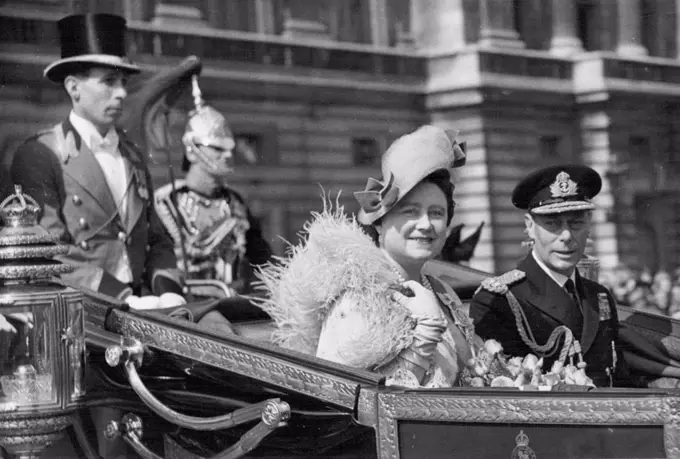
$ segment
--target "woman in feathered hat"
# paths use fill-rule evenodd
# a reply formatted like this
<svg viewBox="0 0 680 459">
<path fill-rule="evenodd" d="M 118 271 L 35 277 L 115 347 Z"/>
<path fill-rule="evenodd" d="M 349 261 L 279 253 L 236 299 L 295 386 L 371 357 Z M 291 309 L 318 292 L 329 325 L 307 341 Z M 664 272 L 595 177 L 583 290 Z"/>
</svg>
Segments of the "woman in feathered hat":
<svg viewBox="0 0 680 459">
<path fill-rule="evenodd" d="M 422 271 L 425 263 L 440 254 L 454 210 L 451 170 L 465 163 L 465 146 L 455 141 L 455 133 L 432 126 L 425 126 L 396 140 L 382 157 L 382 180 L 369 178 L 366 188 L 354 194 L 361 207 L 357 222 L 346 218 L 341 208 L 334 211 L 327 209 L 306 226 L 306 241 L 293 249 L 290 257 L 261 271 L 260 277 L 269 295 L 262 305 L 272 316 L 278 326 L 274 339 L 282 346 L 311 354 L 338 363 L 380 372 L 390 376 L 393 382 L 404 386 L 447 387 L 459 384 L 472 354 L 471 347 L 480 345 L 470 321 L 454 291 L 447 285 Z M 359 223 L 373 226 L 379 233 L 378 247 L 360 228 Z"/>
</svg>

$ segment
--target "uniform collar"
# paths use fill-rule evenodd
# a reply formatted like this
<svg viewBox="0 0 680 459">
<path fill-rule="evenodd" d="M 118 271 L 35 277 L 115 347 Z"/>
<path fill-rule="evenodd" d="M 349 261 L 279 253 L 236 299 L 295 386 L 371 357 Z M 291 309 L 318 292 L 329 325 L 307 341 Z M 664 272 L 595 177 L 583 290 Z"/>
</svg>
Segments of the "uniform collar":
<svg viewBox="0 0 680 459">
<path fill-rule="evenodd" d="M 76 130 L 87 147 L 93 150 L 93 146 L 95 146 L 106 141 L 115 145 L 116 151 L 118 147 L 118 135 L 112 126 L 103 138 L 94 125 L 88 120 L 78 115 L 72 110 L 69 115 L 69 120 L 74 129 Z"/>
<path fill-rule="evenodd" d="M 545 273 L 561 287 L 564 287 L 567 281 L 570 279 L 576 284 L 576 269 L 573 270 L 571 275 L 568 277 L 560 273 L 556 272 L 552 270 L 537 256 L 533 250 L 532 250 L 531 254 L 538 265 Z"/>
</svg>

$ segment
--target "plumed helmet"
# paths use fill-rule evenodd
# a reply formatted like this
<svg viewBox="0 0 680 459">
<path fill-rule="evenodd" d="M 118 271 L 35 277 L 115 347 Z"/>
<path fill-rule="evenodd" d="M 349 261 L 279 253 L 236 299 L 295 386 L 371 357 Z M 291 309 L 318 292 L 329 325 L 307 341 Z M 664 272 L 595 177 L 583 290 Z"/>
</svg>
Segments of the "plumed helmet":
<svg viewBox="0 0 680 459">
<path fill-rule="evenodd" d="M 191 111 L 187 124 L 183 138 L 185 145 L 190 146 L 200 145 L 221 148 L 225 150 L 232 150 L 235 145 L 233 135 L 226 122 L 224 116 L 212 107 L 207 105 L 203 99 L 201 91 L 198 85 L 197 75 L 192 75 L 192 95 L 194 99 L 195 109 Z"/>
</svg>

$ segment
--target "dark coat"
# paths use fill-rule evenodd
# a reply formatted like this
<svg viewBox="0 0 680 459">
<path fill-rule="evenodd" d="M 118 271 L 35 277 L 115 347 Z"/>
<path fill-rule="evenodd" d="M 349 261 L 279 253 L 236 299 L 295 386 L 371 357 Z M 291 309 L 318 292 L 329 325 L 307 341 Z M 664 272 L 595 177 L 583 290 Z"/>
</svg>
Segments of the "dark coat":
<svg viewBox="0 0 680 459">
<path fill-rule="evenodd" d="M 608 386 L 610 381 L 607 371 L 612 368 L 614 356 L 611 343 L 616 343 L 616 369 L 613 379 L 615 385 L 627 384 L 625 365 L 618 342 L 619 325 L 615 301 L 609 291 L 603 286 L 580 276 L 577 270 L 576 283 L 583 310 L 583 314 L 565 289 L 560 286 L 541 268 L 530 253 L 519 265 L 518 269 L 526 274 L 524 278 L 509 286 L 510 291 L 514 294 L 524 312 L 536 342 L 541 345 L 547 342 L 550 335 L 557 326 L 564 325 L 572 331 L 575 339 L 580 342 L 587 367 L 586 372 L 597 386 Z M 473 298 L 470 307 L 470 315 L 474 322 L 477 334 L 484 339 L 495 339 L 500 341 L 506 355 L 523 357 L 530 353 L 536 354 L 520 337 L 514 315 L 504 295 L 481 289 Z M 549 371 L 559 352 L 545 358 L 543 369 Z"/>
<path fill-rule="evenodd" d="M 69 252 L 58 259 L 75 267 L 74 272 L 61 277 L 68 283 L 78 287 L 84 287 L 113 296 L 122 296 L 130 287 L 114 277 L 117 260 L 126 253 L 129 258 L 133 279 L 132 288 L 137 295 L 152 292 L 158 295 L 168 291 L 181 293 L 182 277 L 176 267 L 176 262 L 171 239 L 157 217 L 153 204 L 151 176 L 140 151 L 120 132 L 119 150 L 125 161 L 130 180 L 127 196 L 127 215 L 124 222 L 118 210 L 104 174 L 96 158 L 68 120 L 27 140 L 16 152 L 11 169 L 12 183 L 22 185 L 23 191 L 33 197 L 42 208 L 41 225 L 59 239 L 60 243 L 69 245 Z"/>
</svg>

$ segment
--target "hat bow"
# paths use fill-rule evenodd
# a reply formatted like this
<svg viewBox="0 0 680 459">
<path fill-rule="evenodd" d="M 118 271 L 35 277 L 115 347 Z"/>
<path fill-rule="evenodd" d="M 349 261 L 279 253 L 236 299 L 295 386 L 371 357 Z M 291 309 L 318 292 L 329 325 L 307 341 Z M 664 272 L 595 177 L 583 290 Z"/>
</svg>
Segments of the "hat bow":
<svg viewBox="0 0 680 459">
<path fill-rule="evenodd" d="M 368 213 L 372 213 L 382 209 L 388 210 L 397 200 L 399 193 L 399 188 L 394 183 L 394 175 L 390 174 L 389 180 L 385 184 L 379 180 L 369 177 L 364 191 L 354 193 L 356 199 L 364 212 Z"/>
</svg>

